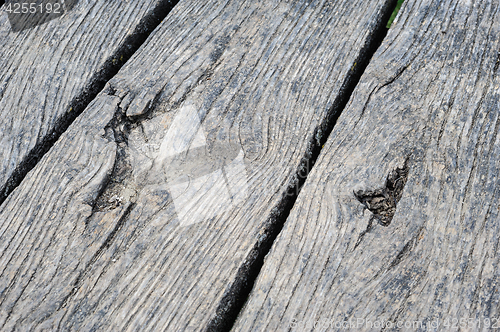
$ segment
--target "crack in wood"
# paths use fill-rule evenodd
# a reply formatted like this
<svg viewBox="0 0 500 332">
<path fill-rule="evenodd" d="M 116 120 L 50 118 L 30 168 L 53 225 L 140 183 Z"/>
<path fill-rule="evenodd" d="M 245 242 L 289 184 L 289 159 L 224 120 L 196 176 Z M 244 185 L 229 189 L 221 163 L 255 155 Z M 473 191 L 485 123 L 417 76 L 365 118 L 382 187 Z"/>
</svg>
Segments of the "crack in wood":
<svg viewBox="0 0 500 332">
<path fill-rule="evenodd" d="M 494 65 L 493 72 L 495 72 L 495 74 L 498 70 L 500 63 L 500 50 L 497 54 L 497 59 Z"/>
<path fill-rule="evenodd" d="M 105 128 L 105 136 L 111 141 L 116 142 L 117 150 L 113 170 L 97 197 L 93 205 L 93 212 L 109 211 L 129 202 L 134 202 L 137 192 L 135 189 L 135 184 L 130 181 L 132 170 L 128 148 L 128 136 L 131 128 L 134 124 L 125 114 L 126 110 L 123 110 L 122 107 L 118 107 L 112 119 Z M 111 87 L 109 89 L 112 95 L 117 92 Z"/>
<path fill-rule="evenodd" d="M 127 220 L 131 212 L 135 206 L 135 202 L 126 207 L 122 215 L 106 239 L 101 245 L 84 268 L 78 275 L 73 283 L 72 289 L 70 293 L 61 300 L 58 307 L 57 311 L 67 306 L 70 301 L 75 295 L 83 282 L 84 278 L 91 269 L 94 264 L 106 249 L 110 247 L 114 239 Z"/>
</svg>

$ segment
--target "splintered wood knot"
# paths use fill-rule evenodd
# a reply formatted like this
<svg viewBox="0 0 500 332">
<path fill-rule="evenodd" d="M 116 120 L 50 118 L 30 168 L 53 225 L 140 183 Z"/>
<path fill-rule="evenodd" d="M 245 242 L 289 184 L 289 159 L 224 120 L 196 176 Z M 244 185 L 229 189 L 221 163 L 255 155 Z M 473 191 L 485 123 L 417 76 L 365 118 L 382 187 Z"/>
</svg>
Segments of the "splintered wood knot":
<svg viewBox="0 0 500 332">
<path fill-rule="evenodd" d="M 365 207 L 373 213 L 371 220 L 376 219 L 382 226 L 388 226 L 391 222 L 396 211 L 397 204 L 402 196 L 403 190 L 407 180 L 408 174 L 408 166 L 406 161 L 404 166 L 391 171 L 387 177 L 384 187 L 375 189 L 360 189 L 353 192 L 358 201 L 365 205 Z"/>
</svg>

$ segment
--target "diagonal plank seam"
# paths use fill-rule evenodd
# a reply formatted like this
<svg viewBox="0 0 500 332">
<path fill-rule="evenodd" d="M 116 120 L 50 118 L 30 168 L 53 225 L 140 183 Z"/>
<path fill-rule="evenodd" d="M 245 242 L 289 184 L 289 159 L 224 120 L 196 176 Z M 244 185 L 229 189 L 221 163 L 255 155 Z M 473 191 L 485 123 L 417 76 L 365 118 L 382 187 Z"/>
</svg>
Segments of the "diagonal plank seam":
<svg viewBox="0 0 500 332">
<path fill-rule="evenodd" d="M 382 14 L 370 35 L 361 49 L 352 67 L 346 77 L 325 120 L 315 129 L 314 134 L 291 182 L 279 203 L 274 207 L 270 216 L 266 222 L 263 234 L 256 243 L 245 260 L 240 267 L 233 282 L 226 290 L 217 307 L 216 312 L 209 322 L 205 330 L 210 332 L 227 331 L 231 330 L 239 314 L 252 290 L 254 283 L 262 268 L 266 256 L 283 227 L 309 174 L 318 158 L 321 151 L 342 112 L 346 106 L 368 64 L 386 36 L 388 30 L 386 26 L 398 0 L 389 0 L 381 11 Z"/>
<path fill-rule="evenodd" d="M 150 14 L 146 15 L 136 27 L 133 33 L 128 36 L 123 43 L 106 61 L 101 69 L 93 75 L 89 83 L 80 94 L 71 101 L 67 112 L 58 120 L 54 127 L 27 155 L 18 165 L 3 187 L 0 187 L 0 206 L 16 187 L 17 188 L 26 176 L 36 165 L 75 120 L 97 96 L 104 88 L 107 82 L 111 80 L 146 40 L 153 31 L 159 25 L 172 9 L 177 4 L 178 0 L 161 0 Z M 4 4 L 4 0 L 0 0 L 0 6 Z"/>
</svg>

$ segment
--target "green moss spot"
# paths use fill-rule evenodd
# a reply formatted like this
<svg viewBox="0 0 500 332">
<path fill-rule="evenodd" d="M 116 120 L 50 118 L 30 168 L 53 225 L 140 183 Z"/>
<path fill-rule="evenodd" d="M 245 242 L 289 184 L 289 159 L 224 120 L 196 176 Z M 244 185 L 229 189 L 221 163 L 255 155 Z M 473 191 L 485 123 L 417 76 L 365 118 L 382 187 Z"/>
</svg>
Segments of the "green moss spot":
<svg viewBox="0 0 500 332">
<path fill-rule="evenodd" d="M 389 29 L 391 26 L 401 7 L 404 1 L 405 0 L 398 0 L 397 4 L 386 26 Z"/>
</svg>

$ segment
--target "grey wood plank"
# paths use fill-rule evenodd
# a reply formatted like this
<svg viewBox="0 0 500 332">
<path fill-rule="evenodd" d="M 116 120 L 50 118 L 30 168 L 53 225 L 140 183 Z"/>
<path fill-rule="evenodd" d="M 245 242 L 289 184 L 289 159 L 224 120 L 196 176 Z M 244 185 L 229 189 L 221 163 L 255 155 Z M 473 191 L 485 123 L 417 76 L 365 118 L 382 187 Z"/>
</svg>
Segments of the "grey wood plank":
<svg viewBox="0 0 500 332">
<path fill-rule="evenodd" d="M 361 331 L 414 330 L 489 330 L 498 323 L 499 307 L 499 195 L 500 148 L 499 87 L 500 11 L 498 1 L 449 1 L 407 0 L 382 45 L 375 54 L 322 151 L 264 265 L 249 298 L 234 327 L 235 331 L 299 330 L 303 331 L 356 329 Z"/>
<path fill-rule="evenodd" d="M 0 208 L 0 260 L 0 329 L 108 330 L 113 331 L 144 330 L 203 330 L 222 313 L 217 311 L 219 303 L 239 277 L 237 272 L 254 258 L 255 251 L 266 236 L 288 189 L 294 186 L 297 169 L 316 138 L 317 129 L 325 120 L 346 79 L 361 56 L 361 51 L 388 12 L 387 1 L 252 1 L 220 0 L 216 1 L 181 1 L 141 48 L 121 70 Z"/>
<path fill-rule="evenodd" d="M 24 175 L 50 147 L 56 139 L 85 107 L 130 55 L 132 50 L 148 30 L 157 16 L 169 6 L 169 2 L 153 0 L 139 1 L 65 1 L 73 6 L 62 15 L 44 23 L 33 26 L 21 16 L 7 11 L 7 3 L 0 11 L 0 198 L 0 204 L 20 181 Z M 20 22 L 31 27 L 23 29 Z"/>
</svg>

